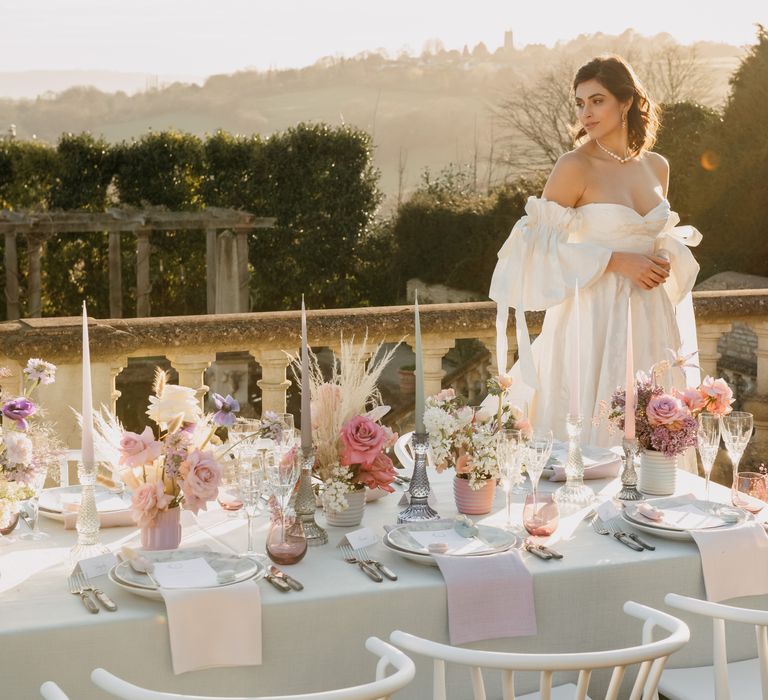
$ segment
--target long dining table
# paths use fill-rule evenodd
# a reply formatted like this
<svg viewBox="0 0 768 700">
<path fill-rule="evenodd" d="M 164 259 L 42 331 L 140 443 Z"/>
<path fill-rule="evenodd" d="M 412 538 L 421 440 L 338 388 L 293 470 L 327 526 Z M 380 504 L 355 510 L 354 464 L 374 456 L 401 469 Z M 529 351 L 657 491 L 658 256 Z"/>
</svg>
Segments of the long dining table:
<svg viewBox="0 0 768 700">
<path fill-rule="evenodd" d="M 164 602 L 136 596 L 102 577 L 96 580 L 120 606 L 116 613 L 89 614 L 67 588 L 67 556 L 77 534 L 46 518 L 40 524 L 51 537 L 41 542 L 0 543 L 0 696 L 5 700 L 28 700 L 37 696 L 41 682 L 54 679 L 73 699 L 86 700 L 108 697 L 89 682 L 90 670 L 100 666 L 129 681 L 156 690 L 227 697 L 306 692 L 362 683 L 374 677 L 375 661 L 364 649 L 364 640 L 372 634 L 386 640 L 395 628 L 442 642 L 448 642 L 446 588 L 439 569 L 407 560 L 377 544 L 368 550 L 398 574 L 398 581 L 374 582 L 344 560 L 337 545 L 349 529 L 328 527 L 330 543 L 310 550 L 299 564 L 284 568 L 305 584 L 302 592 L 281 593 L 259 580 L 262 603 L 263 660 L 260 666 L 218 668 L 173 675 Z M 478 642 L 467 646 L 498 651 L 557 652 L 609 649 L 639 643 L 642 625 L 622 612 L 624 602 L 631 599 L 663 610 L 668 591 L 704 598 L 701 561 L 695 543 L 649 536 L 657 550 L 635 552 L 613 539 L 595 534 L 581 511 L 562 516 L 552 544 L 565 555 L 561 561 L 545 561 L 521 552 L 534 581 L 538 635 Z M 185 513 L 182 546 L 206 546 L 239 553 L 246 548 L 246 521 L 211 504 L 196 517 Z M 671 667 L 711 663 L 711 627 L 707 622 L 689 619 L 692 642 L 668 661 Z M 367 504 L 362 524 L 380 536 L 398 518 L 402 486 L 395 493 Z M 451 518 L 457 514 L 452 495 L 452 473 L 429 474 L 441 516 Z M 431 662 L 417 658 L 417 679 L 396 697 L 418 700 L 431 696 Z M 115 551 L 125 544 L 137 547 L 137 529 L 122 527 L 101 529 L 101 540 Z M 732 659 L 755 656 L 753 632 L 737 629 L 728 637 Z M 454 697 L 470 697 L 468 669 L 450 669 L 449 679 Z M 677 492 L 703 496 L 704 482 L 698 476 L 680 471 Z M 502 526 L 506 519 L 503 492 L 498 488 L 492 513 L 481 522 Z M 608 498 L 620 488 L 617 480 L 587 481 L 600 498 Z M 500 697 L 500 678 L 488 673 L 488 698 Z M 713 483 L 710 496 L 726 503 L 730 491 Z M 598 673 L 591 687 L 592 697 L 599 697 L 607 679 Z M 521 676 L 519 692 L 536 688 L 536 677 Z M 768 600 L 762 597 L 739 601 L 751 607 L 766 607 Z M 522 503 L 518 496 L 512 510 L 516 522 L 521 523 Z M 263 515 L 258 533 L 263 544 L 268 526 Z M 552 490 L 560 484 L 542 483 L 542 490 Z"/>
</svg>

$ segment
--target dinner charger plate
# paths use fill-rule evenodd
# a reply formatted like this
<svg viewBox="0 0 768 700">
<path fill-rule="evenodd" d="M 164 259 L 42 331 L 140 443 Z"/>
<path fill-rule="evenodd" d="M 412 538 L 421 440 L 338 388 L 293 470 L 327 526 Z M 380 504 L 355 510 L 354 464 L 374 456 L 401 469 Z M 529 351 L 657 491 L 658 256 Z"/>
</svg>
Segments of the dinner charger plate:
<svg viewBox="0 0 768 700">
<path fill-rule="evenodd" d="M 68 486 L 45 489 L 41 492 L 38 503 L 39 513 L 48 518 L 62 522 L 65 518 L 65 513 L 63 509 L 63 500 L 68 496 L 80 495 L 82 489 L 81 485 Z M 130 495 L 126 492 L 117 494 L 101 485 L 97 484 L 94 490 L 97 512 L 117 512 L 129 509 L 131 504 Z M 113 498 L 119 498 L 123 504 L 120 508 L 107 502 Z M 66 511 L 76 515 L 76 510 Z"/>
<path fill-rule="evenodd" d="M 433 561 L 430 552 L 408 533 L 412 531 L 433 531 L 453 529 L 454 521 L 446 519 L 441 520 L 407 523 L 398 526 L 389 531 L 383 538 L 383 543 L 396 552 L 402 554 L 411 554 L 420 557 L 426 557 Z M 478 531 L 477 537 L 489 547 L 487 551 L 468 553 L 460 556 L 481 556 L 505 551 L 517 545 L 520 540 L 515 534 L 497 527 L 482 525 L 477 525 Z"/>
<path fill-rule="evenodd" d="M 263 577 L 266 571 L 265 566 L 258 561 L 242 556 L 203 549 L 177 549 L 173 550 L 140 551 L 141 556 L 156 562 L 181 561 L 201 557 L 212 567 L 221 578 L 219 584 L 210 588 L 218 588 L 249 580 L 257 580 Z M 157 586 L 148 575 L 134 570 L 126 560 L 112 567 L 108 573 L 109 579 L 118 586 L 134 594 L 153 599 L 161 599 L 161 594 Z"/>
</svg>

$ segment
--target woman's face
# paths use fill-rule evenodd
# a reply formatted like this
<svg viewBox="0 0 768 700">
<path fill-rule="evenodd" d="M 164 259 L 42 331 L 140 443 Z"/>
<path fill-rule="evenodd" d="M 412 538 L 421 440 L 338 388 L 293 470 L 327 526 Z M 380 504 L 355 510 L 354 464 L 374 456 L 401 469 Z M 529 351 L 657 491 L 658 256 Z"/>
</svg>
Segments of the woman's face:
<svg viewBox="0 0 768 700">
<path fill-rule="evenodd" d="M 622 113 L 628 110 L 628 104 L 622 104 L 611 92 L 595 79 L 591 79 L 577 85 L 575 92 L 575 97 L 577 117 L 591 139 L 599 139 L 616 130 L 621 130 Z"/>
</svg>

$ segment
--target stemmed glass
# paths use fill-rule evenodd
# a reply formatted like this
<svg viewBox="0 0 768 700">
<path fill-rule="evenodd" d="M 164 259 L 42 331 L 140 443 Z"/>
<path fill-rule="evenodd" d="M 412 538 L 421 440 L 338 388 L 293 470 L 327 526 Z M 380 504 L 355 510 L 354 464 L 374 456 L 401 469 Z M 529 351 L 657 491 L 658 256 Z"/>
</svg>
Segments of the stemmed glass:
<svg viewBox="0 0 768 700">
<path fill-rule="evenodd" d="M 255 550 L 254 523 L 255 518 L 264 508 L 261 497 L 265 489 L 265 468 L 263 456 L 237 459 L 236 470 L 239 495 L 247 518 L 247 547 L 245 555 L 262 562 L 266 562 L 266 557 Z"/>
<path fill-rule="evenodd" d="M 507 520 L 506 526 L 509 530 L 513 527 L 511 511 L 513 488 L 521 479 L 519 454 L 521 441 L 521 431 L 514 429 L 501 429 L 497 435 L 497 459 L 499 467 L 501 485 L 505 493 Z"/>
<path fill-rule="evenodd" d="M 703 413 L 698 416 L 697 445 L 703 468 L 705 475 L 705 501 L 709 502 L 709 489 L 711 472 L 718 452 L 720 441 L 720 421 L 718 417 L 712 414 L 707 413 Z"/>
<path fill-rule="evenodd" d="M 22 501 L 21 506 L 26 517 L 26 521 L 31 530 L 20 534 L 20 539 L 27 539 L 35 541 L 46 539 L 50 536 L 39 529 L 39 498 L 44 485 L 48 470 L 42 469 L 34 475 L 32 483 L 30 484 L 35 494 L 29 499 Z"/>
<path fill-rule="evenodd" d="M 523 444 L 522 457 L 531 481 L 534 505 L 535 508 L 538 484 L 544 468 L 551 454 L 553 443 L 553 435 L 551 430 L 546 431 L 534 431 Z"/>
<path fill-rule="evenodd" d="M 267 552 L 271 558 L 279 563 L 294 563 L 300 560 L 304 555 L 307 545 L 300 522 L 293 516 L 289 518 L 287 513 L 289 500 L 300 475 L 301 463 L 299 452 L 295 447 L 285 451 L 279 447 L 266 454 L 266 472 L 268 484 L 278 504 L 280 520 L 278 524 L 273 526 L 268 538 Z M 280 532 L 274 532 L 277 527 Z"/>
<path fill-rule="evenodd" d="M 721 417 L 721 428 L 723 437 L 729 457 L 733 465 L 733 476 L 735 480 L 738 471 L 738 466 L 741 459 L 752 434 L 753 428 L 753 416 L 751 413 L 735 411 L 731 413 Z"/>
</svg>

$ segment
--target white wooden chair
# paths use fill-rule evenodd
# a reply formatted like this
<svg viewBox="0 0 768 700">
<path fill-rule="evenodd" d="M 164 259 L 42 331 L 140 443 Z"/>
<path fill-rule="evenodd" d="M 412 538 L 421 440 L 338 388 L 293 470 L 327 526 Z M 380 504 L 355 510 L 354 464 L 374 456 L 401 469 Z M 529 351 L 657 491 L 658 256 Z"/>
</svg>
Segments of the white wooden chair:
<svg viewBox="0 0 768 700">
<path fill-rule="evenodd" d="M 100 668 L 95 669 L 91 674 L 91 679 L 94 684 L 114 696 L 126 700 L 373 700 L 386 699 L 409 684 L 415 676 L 415 667 L 413 661 L 399 650 L 377 638 L 369 637 L 365 645 L 368 650 L 379 657 L 376 672 L 376 680 L 366 684 L 341 689 L 294 695 L 268 696 L 240 698 L 212 696 L 186 695 L 148 690 L 129 683 Z M 393 674 L 385 677 L 387 666 L 391 666 L 396 670 Z"/>
<path fill-rule="evenodd" d="M 503 700 L 589 700 L 587 692 L 592 672 L 598 669 L 614 668 L 605 700 L 617 700 L 628 666 L 639 665 L 638 673 L 628 700 L 650 700 L 655 697 L 658 682 L 668 657 L 686 644 L 689 639 L 689 629 L 684 622 L 670 615 L 629 600 L 624 606 L 625 613 L 644 621 L 641 645 L 615 650 L 576 653 L 552 653 L 540 654 L 496 652 L 459 648 L 426 640 L 401 631 L 394 631 L 390 637 L 391 642 L 408 651 L 434 659 L 433 688 L 433 700 L 446 700 L 445 662 L 470 667 L 474 700 L 485 700 L 486 696 L 482 672 L 486 669 L 502 670 Z M 516 697 L 514 687 L 514 676 L 517 671 L 540 671 L 539 692 Z M 577 684 L 570 683 L 552 688 L 553 674 L 561 671 L 579 671 Z M 656 626 L 668 632 L 669 636 L 653 642 L 653 631 Z"/>
<path fill-rule="evenodd" d="M 413 469 L 413 453 L 411 443 L 413 432 L 411 431 L 399 436 L 394 446 L 394 451 L 397 458 L 404 468 L 408 470 Z M 427 451 L 427 461 L 429 466 L 434 466 L 431 455 L 431 451 Z"/>
<path fill-rule="evenodd" d="M 670 606 L 691 613 L 711 618 L 713 623 L 713 665 L 664 670 L 658 690 L 671 700 L 760 700 L 768 700 L 768 611 L 735 607 L 669 593 L 664 600 Z M 755 625 L 758 657 L 746 660 L 728 663 L 725 632 L 725 621 Z"/>
<path fill-rule="evenodd" d="M 46 700 L 69 700 L 69 698 L 61 689 L 58 685 L 51 681 L 47 681 L 40 686 L 40 695 Z"/>
</svg>

